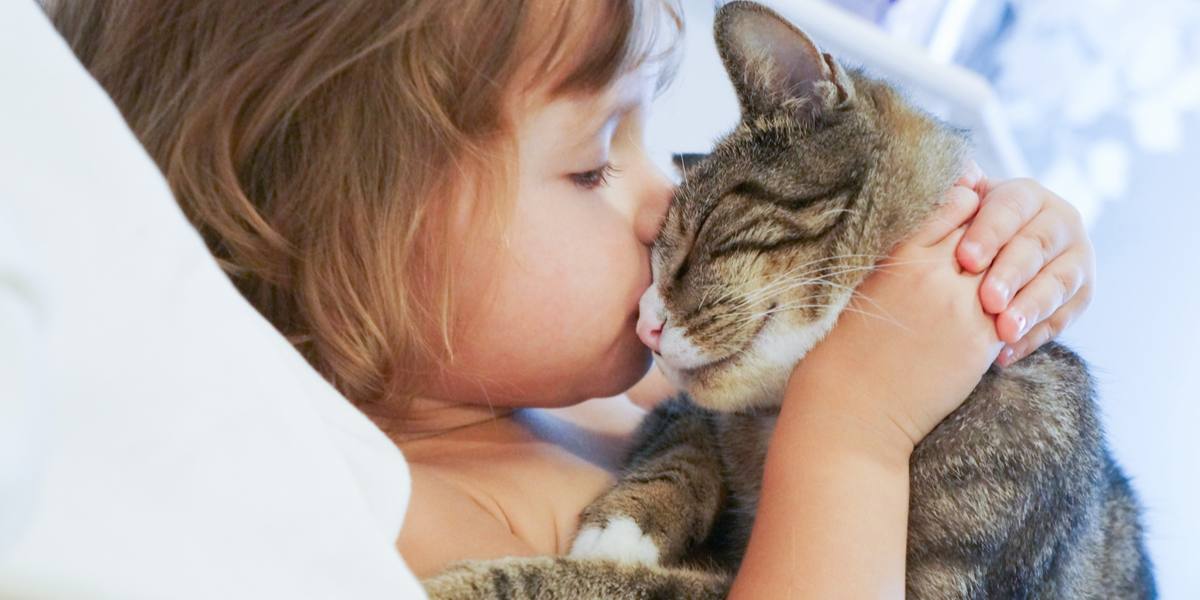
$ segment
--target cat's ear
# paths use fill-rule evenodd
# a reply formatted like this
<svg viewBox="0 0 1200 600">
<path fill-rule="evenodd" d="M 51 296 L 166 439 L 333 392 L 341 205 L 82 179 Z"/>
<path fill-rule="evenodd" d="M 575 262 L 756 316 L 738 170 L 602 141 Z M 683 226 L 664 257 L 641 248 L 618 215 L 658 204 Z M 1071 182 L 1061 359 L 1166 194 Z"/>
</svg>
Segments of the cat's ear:
<svg viewBox="0 0 1200 600">
<path fill-rule="evenodd" d="M 708 156 L 708 154 L 690 153 L 681 153 L 677 154 L 672 154 L 672 163 L 680 174 L 685 174 Z"/>
<path fill-rule="evenodd" d="M 788 106 L 809 117 L 817 117 L 824 112 L 849 105 L 854 100 L 854 88 L 849 76 L 831 55 L 821 52 L 809 37 L 770 9 L 756 3 L 738 0 L 722 6 L 716 16 L 714 29 L 718 50 L 735 87 L 743 112 L 750 114 L 764 114 Z"/>
</svg>

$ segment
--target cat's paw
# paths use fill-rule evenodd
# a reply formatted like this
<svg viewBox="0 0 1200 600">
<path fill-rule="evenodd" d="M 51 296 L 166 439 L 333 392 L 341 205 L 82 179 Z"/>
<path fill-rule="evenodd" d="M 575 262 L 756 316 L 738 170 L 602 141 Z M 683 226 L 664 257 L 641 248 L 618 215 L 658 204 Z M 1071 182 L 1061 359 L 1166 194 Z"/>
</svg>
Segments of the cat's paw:
<svg viewBox="0 0 1200 600">
<path fill-rule="evenodd" d="M 639 526 L 630 517 L 618 516 L 609 519 L 604 527 L 589 525 L 582 528 L 574 540 L 569 555 L 574 558 L 602 558 L 615 560 L 624 563 L 637 563 L 657 566 L 660 553 L 659 548 L 649 536 L 643 533 Z"/>
</svg>

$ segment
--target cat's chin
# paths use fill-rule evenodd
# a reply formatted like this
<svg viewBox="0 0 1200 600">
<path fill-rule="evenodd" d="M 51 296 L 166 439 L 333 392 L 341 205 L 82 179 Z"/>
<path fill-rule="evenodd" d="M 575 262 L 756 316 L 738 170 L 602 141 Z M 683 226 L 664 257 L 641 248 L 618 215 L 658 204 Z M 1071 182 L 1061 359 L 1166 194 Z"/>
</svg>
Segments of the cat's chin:
<svg viewBox="0 0 1200 600">
<path fill-rule="evenodd" d="M 813 346 L 830 331 L 839 313 L 849 299 L 849 293 L 834 302 L 816 321 L 801 323 L 790 323 L 782 319 L 774 319 L 755 337 L 751 346 L 740 352 L 696 369 L 679 369 L 656 355 L 656 363 L 667 378 L 679 389 L 686 391 L 695 403 L 709 409 L 724 412 L 732 412 L 773 407 L 781 404 L 788 381 L 794 368 Z"/>
<path fill-rule="evenodd" d="M 751 384 L 745 379 L 730 377 L 711 377 L 694 381 L 691 385 L 685 388 L 694 402 L 702 407 L 721 412 L 734 412 L 775 407 L 781 403 L 790 372 L 789 368 L 778 368 L 771 372 L 763 372 L 759 378 Z"/>
<path fill-rule="evenodd" d="M 792 369 L 798 360 L 777 356 L 767 359 L 762 358 L 762 347 L 755 347 L 696 369 L 681 369 L 671 365 L 660 357 L 656 355 L 656 363 L 665 376 L 676 388 L 686 391 L 696 404 L 709 409 L 724 412 L 731 412 L 776 406 L 781 402 L 786 385 Z"/>
</svg>

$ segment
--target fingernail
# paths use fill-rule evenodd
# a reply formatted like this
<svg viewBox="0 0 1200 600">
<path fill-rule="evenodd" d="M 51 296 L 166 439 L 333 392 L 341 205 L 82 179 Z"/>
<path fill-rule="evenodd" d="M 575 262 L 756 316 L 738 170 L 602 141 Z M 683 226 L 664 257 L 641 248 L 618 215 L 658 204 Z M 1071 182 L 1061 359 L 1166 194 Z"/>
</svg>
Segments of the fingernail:
<svg viewBox="0 0 1200 600">
<path fill-rule="evenodd" d="M 1007 306 L 1010 299 L 1011 290 L 1007 283 L 999 279 L 994 279 L 991 284 L 992 288 L 997 292 L 1003 305 Z"/>
<path fill-rule="evenodd" d="M 971 181 L 976 182 L 984 175 L 981 168 L 975 160 L 969 160 L 967 166 L 967 177 L 969 177 Z"/>
<path fill-rule="evenodd" d="M 1017 332 L 1016 339 L 1019 339 L 1025 335 L 1028 323 L 1026 317 L 1019 313 L 1013 313 L 1012 318 L 1017 327 Z"/>
<path fill-rule="evenodd" d="M 1013 347 L 1005 346 L 1001 352 L 999 356 L 999 362 L 1002 367 L 1006 367 L 1010 365 L 1013 359 L 1014 351 Z"/>
<path fill-rule="evenodd" d="M 982 250 L 981 245 L 977 242 L 969 240 L 962 242 L 962 247 L 964 253 L 966 253 L 977 265 L 981 260 Z"/>
</svg>

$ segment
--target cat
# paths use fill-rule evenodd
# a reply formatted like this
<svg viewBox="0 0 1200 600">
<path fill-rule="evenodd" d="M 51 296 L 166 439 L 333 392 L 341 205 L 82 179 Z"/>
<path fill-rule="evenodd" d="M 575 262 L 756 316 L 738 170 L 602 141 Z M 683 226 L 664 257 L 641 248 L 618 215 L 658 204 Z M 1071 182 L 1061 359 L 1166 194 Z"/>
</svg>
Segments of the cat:
<svg viewBox="0 0 1200 600">
<path fill-rule="evenodd" d="M 724 598 L 745 550 L 757 502 L 767 445 L 790 371 L 831 328 L 856 287 L 884 255 L 929 217 L 963 168 L 969 149 L 967 137 L 912 106 L 894 88 L 857 70 L 847 70 L 786 20 L 757 3 L 737 1 L 723 5 L 716 14 L 715 41 L 742 108 L 741 123 L 707 155 L 679 160 L 683 177 L 652 252 L 655 300 L 648 304 L 674 326 L 664 332 L 658 366 L 687 393 L 655 408 L 643 422 L 620 481 L 585 510 L 570 556 L 464 562 L 425 582 L 432 598 Z M 909 598 L 1153 598 L 1157 594 L 1134 493 L 1106 447 L 1094 398 L 1094 384 L 1081 358 L 1053 341 L 1006 369 L 990 368 L 966 401 L 918 444 L 911 455 L 906 591 Z"/>
</svg>

